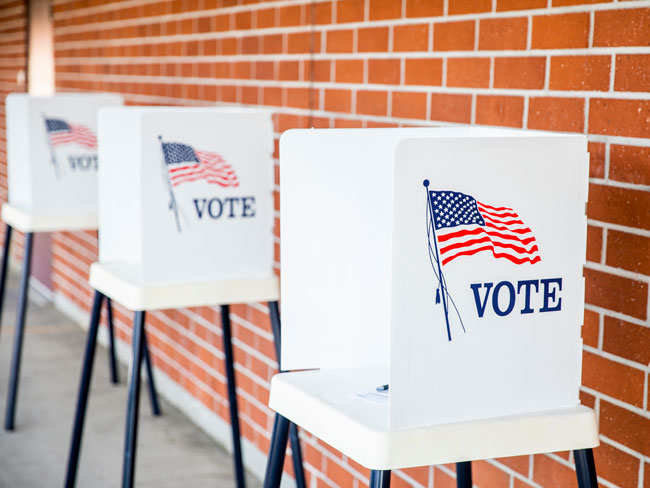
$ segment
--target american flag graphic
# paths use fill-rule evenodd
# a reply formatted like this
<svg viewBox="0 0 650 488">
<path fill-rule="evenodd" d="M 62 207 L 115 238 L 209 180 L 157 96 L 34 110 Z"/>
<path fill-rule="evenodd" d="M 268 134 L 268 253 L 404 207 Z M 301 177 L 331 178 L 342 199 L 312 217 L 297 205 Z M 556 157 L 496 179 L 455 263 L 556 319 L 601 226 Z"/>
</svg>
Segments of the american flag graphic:
<svg viewBox="0 0 650 488">
<path fill-rule="evenodd" d="M 534 264 L 541 260 L 538 247 L 532 232 L 513 209 L 488 205 L 480 202 L 470 195 L 452 191 L 429 191 L 433 225 L 438 243 L 441 262 L 444 265 L 459 257 L 472 255 L 489 250 L 495 258 L 504 258 L 516 264 L 530 263 Z"/>
<path fill-rule="evenodd" d="M 195 149 L 189 145 L 180 143 L 162 143 L 163 154 L 168 168 L 172 185 L 177 186 L 181 184 L 202 179 L 211 184 L 215 184 L 225 187 L 237 187 L 239 183 L 236 173 L 223 157 L 216 153 Z"/>
<path fill-rule="evenodd" d="M 45 119 L 46 129 L 51 141 L 52 147 L 56 147 L 67 144 L 75 143 L 83 147 L 94 150 L 97 146 L 97 139 L 95 133 L 87 127 L 82 125 L 68 123 L 61 119 Z"/>
</svg>

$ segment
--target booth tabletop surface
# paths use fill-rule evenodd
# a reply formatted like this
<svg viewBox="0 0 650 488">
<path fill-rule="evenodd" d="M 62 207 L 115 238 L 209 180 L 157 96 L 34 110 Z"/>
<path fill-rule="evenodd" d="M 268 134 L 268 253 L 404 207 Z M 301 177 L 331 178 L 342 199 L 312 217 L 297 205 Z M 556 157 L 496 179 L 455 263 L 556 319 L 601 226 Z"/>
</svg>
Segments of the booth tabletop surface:
<svg viewBox="0 0 650 488">
<path fill-rule="evenodd" d="M 272 380 L 269 406 L 276 411 L 360 464 L 370 469 L 385 470 L 518 455 L 589 448 L 599 445 L 595 414 L 591 409 L 580 405 L 557 410 L 447 424 L 391 430 L 389 418 L 389 402 L 381 403 L 361 399 L 357 395 L 374 391 L 386 377 L 378 370 L 360 370 L 317 370 L 277 374 Z"/>
<path fill-rule="evenodd" d="M 6 203 L 2 207 L 2 220 L 14 228 L 22 232 L 48 232 L 82 230 L 96 230 L 98 227 L 98 217 L 96 213 L 90 214 L 66 214 L 58 213 L 54 214 L 38 213 L 32 211 L 19 205 Z"/>
<path fill-rule="evenodd" d="M 117 262 L 96 262 L 91 265 L 89 281 L 91 287 L 131 310 L 151 310 L 229 304 L 274 301 L 279 300 L 279 281 L 277 276 L 204 282 L 160 283 L 147 283 L 142 280 L 139 271 L 140 267 L 137 263 Z"/>
</svg>

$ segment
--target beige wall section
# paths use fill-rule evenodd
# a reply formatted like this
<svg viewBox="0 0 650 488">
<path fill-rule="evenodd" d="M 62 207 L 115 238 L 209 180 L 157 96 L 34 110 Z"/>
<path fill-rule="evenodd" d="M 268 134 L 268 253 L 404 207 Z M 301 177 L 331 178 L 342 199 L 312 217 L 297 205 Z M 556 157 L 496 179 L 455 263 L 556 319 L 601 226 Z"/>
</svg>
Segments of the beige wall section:
<svg viewBox="0 0 650 488">
<path fill-rule="evenodd" d="M 29 0 L 29 35 L 28 58 L 28 92 L 33 95 L 47 96 L 54 94 L 54 61 L 53 38 L 53 26 L 50 0 Z"/>
</svg>

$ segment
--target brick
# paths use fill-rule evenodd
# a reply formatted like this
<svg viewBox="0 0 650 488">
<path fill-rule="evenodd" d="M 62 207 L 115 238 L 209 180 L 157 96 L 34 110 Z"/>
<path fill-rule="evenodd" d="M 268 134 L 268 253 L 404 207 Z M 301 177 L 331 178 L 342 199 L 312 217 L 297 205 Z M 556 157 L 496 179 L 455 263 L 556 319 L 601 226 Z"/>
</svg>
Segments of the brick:
<svg viewBox="0 0 650 488">
<path fill-rule="evenodd" d="M 645 464 L 644 462 L 644 474 L 645 472 L 644 481 L 644 488 L 650 488 L 650 463 L 646 462 Z"/>
<path fill-rule="evenodd" d="M 602 227 L 588 226 L 587 233 L 587 249 L 586 253 L 588 261 L 599 262 L 601 261 L 603 231 Z"/>
<path fill-rule="evenodd" d="M 298 80 L 299 76 L 299 61 L 282 61 L 278 63 L 278 76 L 280 80 Z"/>
<path fill-rule="evenodd" d="M 368 62 L 368 83 L 393 84 L 398 84 L 400 81 L 400 60 L 396 59 L 370 59 Z"/>
<path fill-rule="evenodd" d="M 576 132 L 582 132 L 584 128 L 584 100 L 575 98 L 532 97 L 529 101 L 528 129 L 536 129 Z"/>
<path fill-rule="evenodd" d="M 604 442 L 601 442 L 600 446 L 594 450 L 594 455 L 598 476 L 603 478 L 618 486 L 625 486 L 636 487 L 638 483 L 638 476 L 640 460 Z"/>
<path fill-rule="evenodd" d="M 459 22 L 434 23 L 433 28 L 433 49 L 436 51 L 462 51 L 474 49 L 475 31 L 475 21 L 461 21 Z"/>
<path fill-rule="evenodd" d="M 595 12 L 593 46 L 602 46 L 612 47 L 619 46 L 648 46 L 650 37 L 650 8 L 644 8 L 640 9 L 620 9 Z"/>
<path fill-rule="evenodd" d="M 307 21 L 311 23 L 312 19 L 315 25 L 331 24 L 333 20 L 332 17 L 332 5 L 326 2 L 322 3 L 317 3 L 313 2 L 308 5 L 307 11 Z"/>
<path fill-rule="evenodd" d="M 585 291 L 585 300 L 587 303 L 632 316 L 641 319 L 645 319 L 646 315 L 648 288 L 648 284 L 642 282 L 618 276 L 612 274 L 585 268 L 584 275 L 586 280 Z"/>
<path fill-rule="evenodd" d="M 280 26 L 296 26 L 302 24 L 302 6 L 298 5 L 290 6 L 279 8 L 279 22 Z"/>
<path fill-rule="evenodd" d="M 624 358 L 634 361 L 643 365 L 650 363 L 650 327 L 641 326 L 625 321 L 611 317 L 605 315 L 604 322 L 603 345 L 603 350 Z"/>
<path fill-rule="evenodd" d="M 577 13 L 575 14 L 568 14 L 537 16 L 533 17 L 531 48 L 536 49 L 580 48 L 588 48 L 589 22 L 589 14 L 585 13 Z"/>
<path fill-rule="evenodd" d="M 351 109 L 351 94 L 349 90 L 326 89 L 325 92 L 325 110 L 329 111 L 338 112 L 349 113 Z"/>
<path fill-rule="evenodd" d="M 503 471 L 485 461 L 474 461 L 472 464 L 472 474 L 473 482 L 479 486 L 483 486 L 493 488 L 509 488 L 509 484 L 510 476 Z"/>
<path fill-rule="evenodd" d="M 369 16 L 370 20 L 380 20 L 400 18 L 401 16 L 402 2 L 393 0 L 369 0 Z"/>
<path fill-rule="evenodd" d="M 501 458 L 497 459 L 497 461 L 507 466 L 515 471 L 527 477 L 529 470 L 529 458 L 528 454 L 523 456 L 516 456 L 505 458 Z"/>
<path fill-rule="evenodd" d="M 546 59 L 543 57 L 507 57 L 505 58 L 495 58 L 494 63 L 494 76 L 493 83 L 495 88 L 536 89 L 544 88 Z"/>
<path fill-rule="evenodd" d="M 417 58 L 415 59 L 405 59 L 405 84 L 410 85 L 440 86 L 442 82 L 442 59 L 425 59 Z"/>
<path fill-rule="evenodd" d="M 530 484 L 523 481 L 518 478 L 514 478 L 514 483 L 513 488 L 533 488 L 533 485 Z"/>
<path fill-rule="evenodd" d="M 616 68 L 614 88 L 617 91 L 650 92 L 650 55 L 645 54 L 639 55 L 623 54 L 616 56 Z"/>
<path fill-rule="evenodd" d="M 619 231 L 609 230 L 607 240 L 607 256 L 606 261 L 608 265 L 647 275 L 650 275 L 650 239 L 646 237 Z"/>
<path fill-rule="evenodd" d="M 547 7 L 547 0 L 497 0 L 496 9 L 498 11 L 526 10 L 530 9 L 543 8 Z"/>
<path fill-rule="evenodd" d="M 425 93 L 399 92 L 393 92 L 392 97 L 392 117 L 404 118 L 425 119 L 426 117 L 427 103 L 427 97 Z"/>
<path fill-rule="evenodd" d="M 471 95 L 457 94 L 441 94 L 431 93 L 431 103 L 430 116 L 431 120 L 461 123 L 469 123 L 471 119 L 472 99 Z"/>
<path fill-rule="evenodd" d="M 535 455 L 533 463 L 533 480 L 540 485 L 546 487 L 578 488 L 576 474 L 574 470 L 565 466 L 545 455 Z"/>
<path fill-rule="evenodd" d="M 388 50 L 388 37 L 389 33 L 387 27 L 378 27 L 376 28 L 369 28 L 359 29 L 358 31 L 357 52 L 384 52 Z"/>
<path fill-rule="evenodd" d="M 406 17 L 426 17 L 439 16 L 443 14 L 444 6 L 444 0 L 406 0 Z"/>
<path fill-rule="evenodd" d="M 590 102 L 589 121 L 589 132 L 596 134 L 604 134 L 616 136 L 646 138 L 650 137 L 650 100 L 601 99 L 592 99 Z"/>
<path fill-rule="evenodd" d="M 596 184 L 591 184 L 589 191 L 589 199 L 587 215 L 592 219 L 645 229 L 650 229 L 650 216 L 647 211 L 650 206 L 650 195 L 648 192 Z"/>
<path fill-rule="evenodd" d="M 479 33 L 479 50 L 511 50 L 526 49 L 528 22 L 527 18 L 522 17 L 518 18 L 486 19 L 480 20 Z"/>
<path fill-rule="evenodd" d="M 621 400 L 629 404 L 639 407 L 643 407 L 644 381 L 645 375 L 643 371 L 610 360 L 584 350 L 583 355 L 582 384 L 587 387 L 610 396 Z"/>
<path fill-rule="evenodd" d="M 358 0 L 341 0 L 336 3 L 336 23 L 356 22 L 363 21 L 365 13 L 365 3 Z"/>
<path fill-rule="evenodd" d="M 353 30 L 332 30 L 327 32 L 326 43 L 326 48 L 327 52 L 334 53 L 352 52 L 353 44 Z"/>
<path fill-rule="evenodd" d="M 280 34 L 276 34 L 262 37 L 262 52 L 265 54 L 282 53 L 283 47 L 283 36 Z"/>
<path fill-rule="evenodd" d="M 600 414 L 600 424 L 599 429 L 601 434 L 622 444 L 637 452 L 647 456 L 650 452 L 650 417 L 643 417 L 628 410 L 610 403 L 601 399 Z"/>
<path fill-rule="evenodd" d="M 346 83 L 359 83 L 363 82 L 363 60 L 337 60 L 335 63 L 335 81 Z"/>
<path fill-rule="evenodd" d="M 383 116 L 387 116 L 387 93 L 384 91 L 375 91 L 359 90 L 356 95 L 356 112 L 360 114 Z"/>
<path fill-rule="evenodd" d="M 393 29 L 393 51 L 427 51 L 429 42 L 429 24 L 414 24 L 416 25 L 395 26 Z"/>
<path fill-rule="evenodd" d="M 489 96 L 477 95 L 476 116 L 476 124 L 515 127 L 522 127 L 524 102 L 523 97 L 505 96 Z"/>
<path fill-rule="evenodd" d="M 492 0 L 449 0 L 448 11 L 449 15 L 454 15 L 485 12 L 489 12 L 492 7 Z"/>
<path fill-rule="evenodd" d="M 600 326 L 599 323 L 600 322 L 598 313 L 588 310 L 584 310 L 584 319 L 581 334 L 584 344 L 593 347 L 598 347 L 599 333 Z"/>
<path fill-rule="evenodd" d="M 551 58 L 550 73 L 550 80 L 549 85 L 551 90 L 580 90 L 589 91 L 593 90 L 606 91 L 609 89 L 610 80 L 611 56 L 558 56 Z"/>
<path fill-rule="evenodd" d="M 650 147 L 618 145 L 612 145 L 610 151 L 610 162 L 609 177 L 614 180 L 637 184 L 650 185 Z"/>
<path fill-rule="evenodd" d="M 603 143 L 588 142 L 588 150 L 590 157 L 590 177 L 599 178 L 604 178 L 604 173 L 605 157 L 606 145 Z M 611 175 L 611 166 L 610 167 L 610 177 Z"/>
<path fill-rule="evenodd" d="M 488 87 L 490 74 L 490 60 L 486 58 L 449 58 L 447 61 L 447 86 L 454 87 L 468 87 L 481 88 Z"/>
</svg>

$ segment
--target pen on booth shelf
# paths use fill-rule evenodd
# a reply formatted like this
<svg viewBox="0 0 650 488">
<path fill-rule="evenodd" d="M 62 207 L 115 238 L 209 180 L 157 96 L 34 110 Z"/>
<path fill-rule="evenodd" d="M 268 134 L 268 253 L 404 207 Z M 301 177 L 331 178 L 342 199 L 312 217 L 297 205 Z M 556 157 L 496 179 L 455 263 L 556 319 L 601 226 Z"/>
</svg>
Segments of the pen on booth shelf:
<svg viewBox="0 0 650 488">
<path fill-rule="evenodd" d="M 389 389 L 389 385 L 387 384 L 379 386 L 375 389 L 378 391 L 387 391 Z"/>
</svg>

